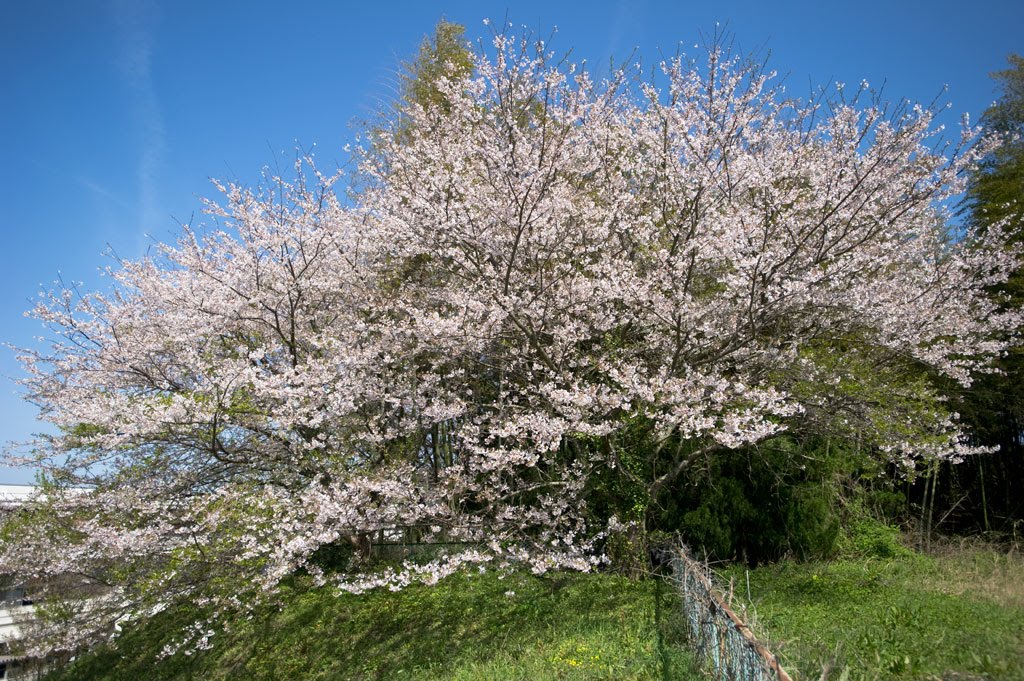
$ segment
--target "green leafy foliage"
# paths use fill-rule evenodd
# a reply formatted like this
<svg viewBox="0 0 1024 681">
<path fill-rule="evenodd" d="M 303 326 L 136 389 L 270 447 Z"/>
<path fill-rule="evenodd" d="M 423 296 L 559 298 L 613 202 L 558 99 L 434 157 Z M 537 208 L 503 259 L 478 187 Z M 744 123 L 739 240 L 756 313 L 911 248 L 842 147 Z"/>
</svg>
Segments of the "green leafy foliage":
<svg viewBox="0 0 1024 681">
<path fill-rule="evenodd" d="M 426 108 L 439 106 L 446 114 L 452 107 L 439 88 L 438 83 L 442 78 L 455 80 L 466 77 L 472 70 L 473 63 L 466 39 L 464 26 L 441 19 L 436 25 L 433 37 L 424 39 L 421 43 L 416 59 L 406 65 L 401 76 L 401 86 L 402 96 L 406 103 L 416 104 Z"/>
<path fill-rule="evenodd" d="M 870 517 L 862 516 L 851 518 L 845 525 L 837 543 L 839 549 L 844 556 L 864 558 L 892 558 L 909 556 L 912 552 L 901 543 L 899 529 Z"/>
<path fill-rule="evenodd" d="M 677 486 L 661 497 L 652 512 L 654 526 L 662 530 L 677 531 L 693 549 L 719 559 L 739 558 L 754 564 L 790 555 L 802 558 L 825 557 L 833 553 L 838 535 L 840 518 L 838 504 L 840 489 L 837 482 L 849 476 L 854 462 L 849 450 L 829 442 L 803 443 L 787 435 L 774 438 L 757 446 L 723 452 L 706 461 L 704 470 L 690 477 L 689 484 Z"/>
</svg>

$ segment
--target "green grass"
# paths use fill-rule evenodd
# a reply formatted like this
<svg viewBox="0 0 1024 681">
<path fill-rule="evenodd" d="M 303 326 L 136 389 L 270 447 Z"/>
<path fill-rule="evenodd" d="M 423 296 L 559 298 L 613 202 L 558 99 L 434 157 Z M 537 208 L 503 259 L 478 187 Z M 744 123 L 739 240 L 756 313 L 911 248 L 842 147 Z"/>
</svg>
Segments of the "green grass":
<svg viewBox="0 0 1024 681">
<path fill-rule="evenodd" d="M 831 679 L 1024 679 L 1024 561 L 1021 557 L 978 548 L 923 555 L 906 550 L 882 557 L 870 555 L 827 562 L 797 563 L 785 562 L 749 571 L 750 588 L 746 614 L 786 668 L 798 678 L 818 679 L 826 667 Z M 720 573 L 726 584 L 732 579 L 735 602 L 747 601 L 747 570 L 734 566 Z"/>
<path fill-rule="evenodd" d="M 123 635 L 118 650 L 99 650 L 84 656 L 47 678 L 53 681 L 212 679 L 349 679 L 484 680 L 683 679 L 698 678 L 689 653 L 682 649 L 671 588 L 657 581 L 634 582 L 611 575 L 560 574 L 542 578 L 517 574 L 500 579 L 494 574 L 454 576 L 435 587 L 411 587 L 397 593 L 384 591 L 340 596 L 329 589 L 292 588 L 282 609 L 267 612 L 256 621 L 236 624 L 231 631 L 214 637 L 214 648 L 191 656 L 180 655 L 156 662 L 158 653 L 187 620 L 188 613 L 169 612 Z"/>
<path fill-rule="evenodd" d="M 668 585 L 657 580 L 635 582 L 612 575 L 557 574 L 544 577 L 516 574 L 502 578 L 490 573 L 455 576 L 434 587 L 411 587 L 397 593 L 382 591 L 355 596 L 299 585 L 287 589 L 283 608 L 266 609 L 255 620 L 238 622 L 215 637 L 213 650 L 158 660 L 159 653 L 196 614 L 176 609 L 125 632 L 116 650 L 102 649 L 85 655 L 48 677 L 50 681 L 229 679 L 388 679 L 477 681 L 552 680 L 670 680 L 702 678 L 685 646 L 676 597 Z M 721 571 L 720 583 L 731 584 L 733 603 L 797 679 L 818 679 L 825 668 L 833 681 L 868 679 L 1024 679 L 1024 557 L 979 547 L 946 548 L 927 556 L 900 547 L 894 537 L 875 529 L 856 533 L 842 560 L 804 563 L 784 562 L 748 571 L 737 565 Z"/>
</svg>

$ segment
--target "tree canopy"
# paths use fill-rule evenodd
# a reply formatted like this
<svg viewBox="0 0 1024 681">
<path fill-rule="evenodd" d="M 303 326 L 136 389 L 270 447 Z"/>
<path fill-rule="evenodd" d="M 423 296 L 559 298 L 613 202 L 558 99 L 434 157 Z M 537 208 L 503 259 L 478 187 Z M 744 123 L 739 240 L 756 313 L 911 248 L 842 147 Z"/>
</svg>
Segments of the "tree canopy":
<svg viewBox="0 0 1024 681">
<path fill-rule="evenodd" d="M 991 226 L 953 242 L 947 228 L 950 202 L 964 187 L 963 172 L 989 152 L 985 145 L 938 146 L 930 109 L 888 109 L 868 94 L 804 104 L 784 96 L 771 73 L 712 44 L 700 63 L 669 58 L 653 80 L 625 70 L 603 81 L 524 36 L 497 31 L 488 50 L 448 49 L 462 32 L 443 26 L 391 124 L 376 129 L 362 151 L 351 200 L 339 199 L 341 175 L 322 174 L 308 158 L 256 189 L 222 184 L 209 229 L 184 229 L 178 242 L 116 270 L 110 292 L 55 291 L 33 311 L 54 333 L 49 349 L 23 351 L 28 395 L 60 430 L 30 460 L 48 467 L 46 501 L 7 526 L 1 561 L 46 589 L 73 574 L 80 588 L 55 590 L 40 641 L 57 649 L 112 635 L 123 618 L 145 616 L 180 598 L 198 600 L 213 617 L 242 612 L 299 569 L 349 590 L 435 581 L 463 565 L 590 569 L 602 562 L 599 540 L 615 519 L 588 508 L 588 494 L 598 476 L 619 476 L 654 499 L 707 458 L 797 427 L 858 437 L 880 457 L 908 466 L 920 457 L 957 458 L 971 451 L 943 399 L 923 376 L 933 374 L 966 384 L 1002 350 L 1016 315 L 986 293 L 1015 265 L 1001 229 Z M 377 569 L 366 560 L 369 544 L 410 537 L 442 547 L 427 557 Z M 199 621 L 182 643 L 203 646 L 209 626 Z M 57 596 L 90 599 L 88 608 L 64 608 Z"/>
</svg>

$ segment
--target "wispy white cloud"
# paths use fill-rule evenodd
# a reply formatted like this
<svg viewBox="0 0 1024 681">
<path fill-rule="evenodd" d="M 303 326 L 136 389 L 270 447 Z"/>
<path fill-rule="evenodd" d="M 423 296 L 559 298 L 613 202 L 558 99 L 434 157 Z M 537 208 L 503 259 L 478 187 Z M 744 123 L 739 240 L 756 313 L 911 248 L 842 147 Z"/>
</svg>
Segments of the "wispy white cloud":
<svg viewBox="0 0 1024 681">
<path fill-rule="evenodd" d="M 137 248 L 141 249 L 144 235 L 156 233 L 166 222 L 166 216 L 160 213 L 159 178 L 162 167 L 165 148 L 165 128 L 151 72 L 151 65 L 154 42 L 153 34 L 158 15 L 158 9 L 152 0 L 113 0 L 113 11 L 116 23 L 120 50 L 119 68 L 131 90 L 134 122 L 139 146 L 136 170 L 138 192 L 139 227 Z"/>
<path fill-rule="evenodd" d="M 121 208 L 132 208 L 133 206 L 122 197 L 116 194 L 94 180 L 84 176 L 74 176 L 75 182 L 80 186 L 100 198 L 115 204 Z"/>
</svg>

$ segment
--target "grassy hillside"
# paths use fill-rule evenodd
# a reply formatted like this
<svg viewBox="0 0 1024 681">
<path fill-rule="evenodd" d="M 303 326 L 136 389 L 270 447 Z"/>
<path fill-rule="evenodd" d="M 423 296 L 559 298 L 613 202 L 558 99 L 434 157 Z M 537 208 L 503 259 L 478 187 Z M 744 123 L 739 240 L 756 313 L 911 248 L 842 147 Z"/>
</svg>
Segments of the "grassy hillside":
<svg viewBox="0 0 1024 681">
<path fill-rule="evenodd" d="M 215 637 L 213 650 L 156 661 L 159 653 L 189 619 L 189 612 L 169 612 L 124 634 L 119 651 L 101 650 L 85 655 L 49 677 L 51 681 L 230 679 L 340 679 L 491 680 L 702 679 L 681 641 L 683 636 L 671 587 L 657 579 L 638 583 L 610 575 L 565 574 L 542 577 L 486 574 L 458 576 L 435 587 L 339 596 L 331 590 L 293 586 L 282 609 L 267 610 L 256 621 L 240 623 Z M 904 548 L 876 526 L 844 548 L 844 558 L 825 562 L 783 562 L 749 571 L 737 565 L 720 571 L 723 583 L 731 586 L 733 600 L 797 679 L 818 679 L 825 668 L 829 679 L 847 681 L 862 679 L 1024 679 L 1024 557 L 986 548 L 949 548 L 927 557 Z"/>
<path fill-rule="evenodd" d="M 1007 554 L 983 548 L 948 548 L 934 555 L 921 555 L 891 544 L 883 550 L 828 562 L 795 563 L 785 562 L 748 571 L 738 565 L 720 573 L 727 584 L 731 578 L 735 602 L 747 603 L 747 616 L 767 638 L 787 669 L 800 678 L 817 679 L 827 667 L 830 679 L 1024 679 L 1024 559 L 1018 554 Z"/>
<path fill-rule="evenodd" d="M 214 649 L 192 656 L 153 661 L 186 619 L 183 613 L 168 613 L 124 635 L 118 652 L 103 650 L 84 656 L 48 678 L 53 681 L 228 679 L 337 679 L 496 680 L 597 679 L 636 680 L 697 678 L 689 655 L 680 646 L 670 589 L 656 581 L 634 582 L 611 575 L 560 575 L 542 578 L 516 574 L 502 579 L 492 574 L 454 577 L 433 588 L 413 587 L 398 593 L 383 592 L 338 596 L 332 590 L 294 588 L 282 610 L 266 613 L 259 623 L 237 625 L 232 632 L 216 636 Z"/>
</svg>

